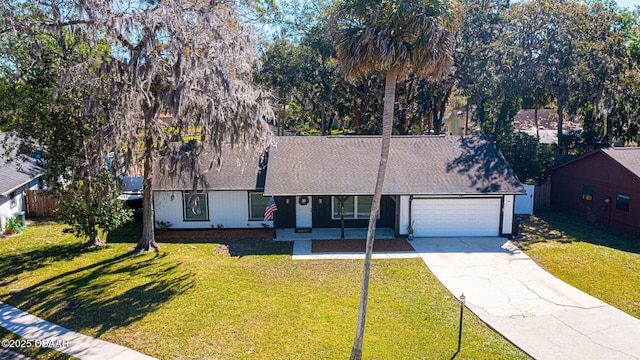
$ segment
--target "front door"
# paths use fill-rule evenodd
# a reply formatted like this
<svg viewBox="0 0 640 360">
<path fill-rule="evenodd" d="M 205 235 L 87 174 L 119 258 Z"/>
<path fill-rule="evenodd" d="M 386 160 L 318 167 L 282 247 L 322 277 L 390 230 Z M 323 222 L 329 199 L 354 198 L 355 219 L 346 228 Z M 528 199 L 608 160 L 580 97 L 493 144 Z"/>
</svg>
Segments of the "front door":
<svg viewBox="0 0 640 360">
<path fill-rule="evenodd" d="M 312 228 L 312 196 L 296 196 L 296 228 Z"/>
</svg>

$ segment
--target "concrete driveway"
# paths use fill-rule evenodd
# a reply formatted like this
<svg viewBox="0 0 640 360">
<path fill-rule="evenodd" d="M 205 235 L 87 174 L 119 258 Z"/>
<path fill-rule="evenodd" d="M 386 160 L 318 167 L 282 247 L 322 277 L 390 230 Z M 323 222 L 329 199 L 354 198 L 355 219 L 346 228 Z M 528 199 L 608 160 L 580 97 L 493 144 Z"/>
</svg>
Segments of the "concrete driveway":
<svg viewBox="0 0 640 360">
<path fill-rule="evenodd" d="M 625 313 L 559 280 L 538 266 L 525 254 L 504 238 L 420 238 L 410 243 L 433 273 L 457 299 L 464 292 L 467 307 L 487 324 L 536 359 L 640 359 L 640 320 Z"/>
</svg>

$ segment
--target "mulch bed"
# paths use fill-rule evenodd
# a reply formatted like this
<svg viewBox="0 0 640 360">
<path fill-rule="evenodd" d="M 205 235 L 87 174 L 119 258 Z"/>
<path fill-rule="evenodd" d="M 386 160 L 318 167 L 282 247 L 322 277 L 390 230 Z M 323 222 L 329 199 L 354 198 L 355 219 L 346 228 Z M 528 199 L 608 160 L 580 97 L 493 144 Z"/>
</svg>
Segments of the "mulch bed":
<svg viewBox="0 0 640 360">
<path fill-rule="evenodd" d="M 366 240 L 362 239 L 335 239 L 331 240 L 312 240 L 312 252 L 365 252 Z M 409 244 L 405 238 L 396 238 L 394 239 L 376 239 L 374 242 L 374 252 L 387 251 L 414 251 L 413 247 Z"/>
<path fill-rule="evenodd" d="M 188 230 L 173 229 L 158 231 L 156 231 L 155 236 L 158 239 L 273 239 L 273 229 L 261 229 L 210 229 Z"/>
</svg>

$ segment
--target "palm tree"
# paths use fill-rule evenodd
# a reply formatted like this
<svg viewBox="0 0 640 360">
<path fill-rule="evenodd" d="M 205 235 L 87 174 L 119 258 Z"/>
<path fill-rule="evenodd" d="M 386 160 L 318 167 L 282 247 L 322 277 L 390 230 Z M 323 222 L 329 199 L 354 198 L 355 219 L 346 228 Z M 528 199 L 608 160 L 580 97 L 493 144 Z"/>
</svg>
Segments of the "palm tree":
<svg viewBox="0 0 640 360">
<path fill-rule="evenodd" d="M 367 233 L 365 260 L 356 335 L 350 359 L 361 359 L 368 293 L 368 288 L 377 214 L 380 204 L 392 131 L 396 84 L 410 73 L 422 76 L 439 76 L 448 72 L 452 64 L 453 36 L 455 21 L 455 5 L 448 0 L 384 0 L 380 2 L 373 2 L 369 0 L 344 0 L 336 9 L 333 17 L 337 30 L 337 50 L 344 75 L 350 80 L 381 70 L 385 75 L 385 87 L 382 130 L 382 143 L 379 167 Z"/>
</svg>

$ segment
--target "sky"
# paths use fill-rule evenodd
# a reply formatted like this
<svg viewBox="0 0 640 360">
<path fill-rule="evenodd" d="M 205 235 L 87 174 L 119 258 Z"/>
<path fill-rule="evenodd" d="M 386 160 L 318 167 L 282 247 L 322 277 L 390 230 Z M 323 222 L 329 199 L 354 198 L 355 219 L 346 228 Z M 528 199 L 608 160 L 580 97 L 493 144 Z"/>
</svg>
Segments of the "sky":
<svg viewBox="0 0 640 360">
<path fill-rule="evenodd" d="M 630 9 L 631 11 L 634 7 L 635 9 L 635 6 L 640 5 L 640 0 L 617 0 L 618 5 L 621 7 L 625 7 Z"/>
</svg>

